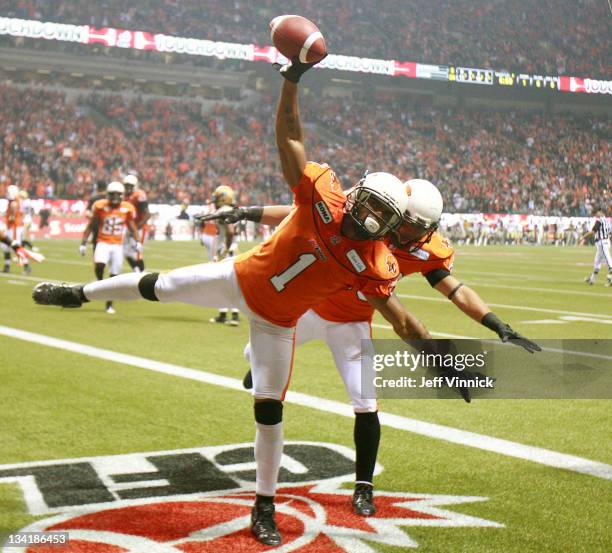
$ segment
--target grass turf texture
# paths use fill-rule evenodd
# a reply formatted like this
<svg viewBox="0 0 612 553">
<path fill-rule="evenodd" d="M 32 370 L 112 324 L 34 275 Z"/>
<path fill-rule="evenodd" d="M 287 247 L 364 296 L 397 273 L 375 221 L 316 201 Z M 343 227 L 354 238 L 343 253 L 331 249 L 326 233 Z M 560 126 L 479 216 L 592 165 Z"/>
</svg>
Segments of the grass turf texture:
<svg viewBox="0 0 612 553">
<path fill-rule="evenodd" d="M 251 400 L 245 394 L 0 336 L 0 377 L 3 389 L 0 464 L 95 455 L 106 455 L 252 441 L 253 433 Z M 425 552 L 610 551 L 612 547 L 608 524 L 612 516 L 609 481 L 403 432 L 384 428 L 379 460 L 386 469 L 377 478 L 377 490 L 490 497 L 489 501 L 448 507 L 448 509 L 504 523 L 505 529 L 471 528 L 409 528 L 409 533 Z M 79 310 L 36 307 L 29 297 L 34 280 L 22 279 L 14 266 L 14 276 L 0 279 L 0 324 L 130 354 L 239 378 L 246 369 L 241 350 L 247 339 L 247 324 L 234 328 L 206 323 L 215 311 L 180 305 L 153 305 L 147 302 L 118 303 L 116 316 L 105 315 L 102 304 L 90 304 Z M 611 290 L 603 287 L 603 276 L 597 286 L 587 287 L 581 280 L 590 272 L 593 248 L 463 247 L 458 252 L 454 274 L 475 288 L 487 302 L 508 306 L 494 308 L 500 317 L 531 338 L 610 338 L 611 325 L 597 321 L 609 314 Z M 607 401 L 476 401 L 469 406 L 460 400 L 442 401 L 385 401 L 381 407 L 385 411 L 612 463 L 612 444 L 601 436 L 612 423 L 612 414 Z M 495 336 L 463 315 L 417 275 L 401 281 L 397 292 L 404 297 L 404 302 L 432 331 L 486 338 Z M 314 342 L 297 350 L 291 389 L 344 402 L 345 394 L 326 346 Z M 289 404 L 285 408 L 285 439 L 324 441 L 352 446 L 352 420 Z M 77 256 L 75 241 L 39 242 L 49 260 L 35 267 L 32 277 L 86 282 L 94 277 L 90 261 Z M 205 257 L 197 243 L 148 242 L 146 260 L 151 268 L 164 269 L 192 264 Z M 27 514 L 17 485 L 0 485 L 0 533 L 15 530 L 35 519 Z M 566 317 L 586 318 L 554 324 L 533 324 L 528 321 Z M 374 337 L 393 337 L 391 331 L 375 327 Z M 371 544 L 376 551 L 399 551 L 395 547 Z"/>
</svg>

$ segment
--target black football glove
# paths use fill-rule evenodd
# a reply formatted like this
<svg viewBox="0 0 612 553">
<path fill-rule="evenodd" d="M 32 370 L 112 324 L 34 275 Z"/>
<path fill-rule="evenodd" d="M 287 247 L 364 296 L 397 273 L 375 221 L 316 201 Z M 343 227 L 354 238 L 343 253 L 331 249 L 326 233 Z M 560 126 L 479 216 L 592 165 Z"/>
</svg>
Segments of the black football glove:
<svg viewBox="0 0 612 553">
<path fill-rule="evenodd" d="M 515 345 L 522 347 L 529 352 L 533 353 L 537 351 L 541 351 L 541 347 L 534 342 L 524 337 L 512 329 L 510 325 L 501 321 L 494 313 L 491 312 L 484 316 L 481 322 L 483 325 L 497 333 L 503 343 L 509 342 Z"/>
<path fill-rule="evenodd" d="M 444 378 L 444 384 L 456 390 L 467 403 L 471 402 L 471 387 L 478 387 L 475 385 L 470 387 L 461 385 L 458 382 L 469 380 L 480 382 L 489 379 L 495 382 L 495 377 L 488 377 L 482 373 L 463 370 L 461 371 L 451 368 L 439 374 Z M 491 389 L 489 386 L 487 389 Z"/>
<path fill-rule="evenodd" d="M 302 63 L 297 57 L 292 59 L 291 64 L 282 65 L 277 63 L 273 64 L 273 68 L 280 72 L 281 75 L 286 79 L 297 84 L 303 74 L 319 62 L 307 63 Z"/>
<path fill-rule="evenodd" d="M 251 207 L 235 207 L 230 210 L 219 213 L 220 217 L 220 222 L 224 224 L 232 224 L 242 220 L 252 221 L 259 223 L 261 220 L 263 213 L 263 207 L 257 206 L 253 206 Z"/>
</svg>

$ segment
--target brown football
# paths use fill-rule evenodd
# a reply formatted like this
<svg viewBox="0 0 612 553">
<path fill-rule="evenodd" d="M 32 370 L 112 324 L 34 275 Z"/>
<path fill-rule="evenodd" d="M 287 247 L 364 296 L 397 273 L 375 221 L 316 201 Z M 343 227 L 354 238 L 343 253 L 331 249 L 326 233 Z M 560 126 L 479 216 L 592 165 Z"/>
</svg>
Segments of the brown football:
<svg viewBox="0 0 612 553">
<path fill-rule="evenodd" d="M 270 23 L 271 38 L 276 48 L 286 57 L 291 60 L 297 58 L 303 63 L 310 63 L 317 62 L 324 58 L 327 53 L 325 41 L 317 26 L 309 20 L 299 15 L 282 15 L 274 18 Z"/>
</svg>

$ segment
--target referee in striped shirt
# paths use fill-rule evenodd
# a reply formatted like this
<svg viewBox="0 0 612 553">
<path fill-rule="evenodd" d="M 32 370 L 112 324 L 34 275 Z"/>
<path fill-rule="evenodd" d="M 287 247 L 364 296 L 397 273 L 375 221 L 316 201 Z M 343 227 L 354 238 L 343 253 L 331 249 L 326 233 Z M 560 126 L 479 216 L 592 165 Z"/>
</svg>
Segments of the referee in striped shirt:
<svg viewBox="0 0 612 553">
<path fill-rule="evenodd" d="M 590 285 L 594 284 L 594 280 L 601 269 L 602 263 L 605 259 L 608 268 L 608 272 L 606 286 L 612 286 L 612 257 L 610 253 L 610 240 L 612 233 L 612 225 L 609 219 L 607 219 L 602 211 L 596 212 L 596 219 L 593 228 L 581 237 L 580 243 L 584 243 L 589 238 L 593 235 L 595 243 L 596 251 L 594 262 L 593 270 L 590 276 L 585 278 L 585 282 Z"/>
</svg>

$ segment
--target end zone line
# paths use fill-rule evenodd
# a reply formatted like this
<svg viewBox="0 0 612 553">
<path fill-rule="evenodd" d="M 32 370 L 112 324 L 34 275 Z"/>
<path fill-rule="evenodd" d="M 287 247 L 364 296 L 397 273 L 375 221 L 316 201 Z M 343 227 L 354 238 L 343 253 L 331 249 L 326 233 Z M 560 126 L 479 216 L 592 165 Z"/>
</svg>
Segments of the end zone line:
<svg viewBox="0 0 612 553">
<path fill-rule="evenodd" d="M 380 412 L 381 425 L 452 443 L 529 461 L 552 467 L 559 468 L 612 481 L 612 465 L 533 446 L 428 422 L 397 415 Z M 228 377 L 171 364 L 55 338 L 0 325 L 0 335 L 113 362 L 145 369 L 173 376 L 189 379 L 246 393 L 239 379 Z M 286 402 L 350 418 L 355 417 L 349 404 L 291 391 L 286 396 Z"/>
</svg>

